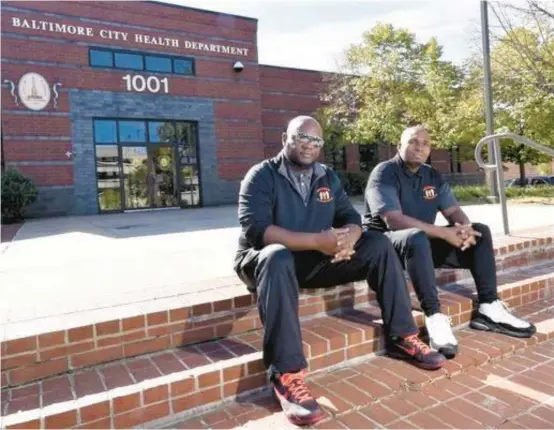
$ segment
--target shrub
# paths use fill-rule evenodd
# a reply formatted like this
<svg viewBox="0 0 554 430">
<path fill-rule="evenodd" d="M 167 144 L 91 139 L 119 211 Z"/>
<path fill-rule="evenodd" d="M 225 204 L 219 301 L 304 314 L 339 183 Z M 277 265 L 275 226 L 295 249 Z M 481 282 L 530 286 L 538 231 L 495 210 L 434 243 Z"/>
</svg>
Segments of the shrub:
<svg viewBox="0 0 554 430">
<path fill-rule="evenodd" d="M 506 189 L 506 194 L 508 198 L 521 197 L 554 197 L 554 186 L 549 186 L 547 185 L 544 186 L 510 187 Z"/>
<path fill-rule="evenodd" d="M 452 189 L 454 195 L 458 201 L 463 202 L 479 201 L 482 200 L 484 201 L 489 194 L 488 187 L 486 186 L 476 185 L 466 186 L 453 186 Z"/>
<path fill-rule="evenodd" d="M 554 186 L 537 186 L 519 187 L 511 187 L 505 188 L 507 199 L 526 197 L 544 197 L 549 198 L 554 197 Z M 487 197 L 489 194 L 489 188 L 485 185 L 480 186 L 453 186 L 452 189 L 457 200 L 461 202 L 473 202 L 480 201 L 485 202 Z"/>
<path fill-rule="evenodd" d="M 24 213 L 27 206 L 35 202 L 37 198 L 38 191 L 33 182 L 18 171 L 14 169 L 10 169 L 2 173 L 1 184 L 1 219 L 2 223 L 11 223 L 21 221 L 24 217 Z"/>
</svg>

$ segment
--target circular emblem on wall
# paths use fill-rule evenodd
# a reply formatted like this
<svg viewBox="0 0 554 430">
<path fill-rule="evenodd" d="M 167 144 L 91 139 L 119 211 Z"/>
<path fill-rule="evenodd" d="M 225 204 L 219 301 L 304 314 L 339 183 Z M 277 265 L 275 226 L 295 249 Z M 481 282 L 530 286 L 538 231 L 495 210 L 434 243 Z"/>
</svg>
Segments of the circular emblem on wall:
<svg viewBox="0 0 554 430">
<path fill-rule="evenodd" d="M 32 72 L 26 74 L 19 79 L 18 89 L 19 95 L 22 102 L 27 108 L 36 111 L 44 109 L 50 101 L 51 94 L 48 83 L 44 77 L 37 73 Z"/>
</svg>

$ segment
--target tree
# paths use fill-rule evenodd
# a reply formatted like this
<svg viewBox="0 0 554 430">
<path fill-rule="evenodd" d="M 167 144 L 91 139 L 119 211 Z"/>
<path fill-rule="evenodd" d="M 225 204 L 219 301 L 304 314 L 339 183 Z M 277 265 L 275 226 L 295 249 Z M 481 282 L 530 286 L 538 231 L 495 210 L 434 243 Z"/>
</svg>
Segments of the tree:
<svg viewBox="0 0 554 430">
<path fill-rule="evenodd" d="M 403 129 L 410 125 L 424 123 L 429 127 L 436 142 L 441 146 L 449 147 L 457 141 L 454 125 L 455 119 L 450 116 L 461 93 L 462 71 L 449 62 L 442 60 L 442 49 L 434 38 L 426 43 L 418 43 L 414 34 L 404 29 L 397 29 L 389 24 L 378 24 L 363 35 L 361 43 L 350 47 L 346 53 L 346 60 L 340 74 L 328 76 L 328 88 L 322 97 L 325 113 L 344 132 L 346 141 L 362 143 L 379 141 L 388 143 L 397 142 Z"/>
<path fill-rule="evenodd" d="M 516 5 L 505 2 L 492 2 L 492 11 L 499 24 L 498 29 L 492 32 L 492 39 L 499 42 L 508 55 L 499 55 L 493 60 L 507 71 L 511 71 L 512 79 L 531 85 L 536 92 L 547 95 L 554 95 L 554 3 L 550 1 L 527 0 L 523 6 Z"/>
<path fill-rule="evenodd" d="M 495 132 L 510 131 L 523 135 L 544 145 L 554 147 L 554 57 L 554 17 L 540 11 L 539 2 L 528 0 L 526 7 L 517 7 L 507 4 L 495 4 L 492 11 L 500 24 L 492 35 L 491 64 L 494 119 Z M 473 57 L 466 63 L 465 89 L 456 112 L 460 122 L 466 130 L 466 137 L 477 142 L 485 133 L 484 123 L 478 118 L 483 116 L 484 108 L 482 83 L 484 78 L 481 58 Z M 503 160 L 519 164 L 521 183 L 525 184 L 525 164 L 537 165 L 550 159 L 547 155 L 516 142 L 508 140 L 501 142 Z M 517 26 L 516 22 L 526 27 Z"/>
</svg>

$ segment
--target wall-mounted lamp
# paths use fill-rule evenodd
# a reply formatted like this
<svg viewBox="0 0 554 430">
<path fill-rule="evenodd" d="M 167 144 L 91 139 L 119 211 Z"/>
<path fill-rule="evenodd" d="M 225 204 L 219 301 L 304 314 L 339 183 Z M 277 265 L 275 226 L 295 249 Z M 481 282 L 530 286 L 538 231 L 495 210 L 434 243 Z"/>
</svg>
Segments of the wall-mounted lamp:
<svg viewBox="0 0 554 430">
<path fill-rule="evenodd" d="M 236 72 L 240 72 L 244 69 L 244 65 L 240 61 L 236 61 L 233 65 L 233 70 Z"/>
</svg>

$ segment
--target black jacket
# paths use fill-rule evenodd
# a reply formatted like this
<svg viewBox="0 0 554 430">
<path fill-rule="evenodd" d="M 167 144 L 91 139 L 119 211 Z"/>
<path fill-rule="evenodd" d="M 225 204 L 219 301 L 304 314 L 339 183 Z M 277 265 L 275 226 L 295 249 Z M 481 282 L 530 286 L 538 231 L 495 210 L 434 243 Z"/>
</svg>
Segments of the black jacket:
<svg viewBox="0 0 554 430">
<path fill-rule="evenodd" d="M 260 163 L 252 167 L 241 182 L 238 213 L 240 225 L 242 229 L 239 239 L 239 248 L 237 254 L 237 261 L 247 251 L 253 248 L 258 250 L 264 247 L 263 237 L 266 229 L 272 224 L 295 232 L 316 233 L 334 227 L 341 227 L 347 224 L 355 224 L 361 226 L 361 216 L 352 205 L 336 173 L 324 165 L 315 163 L 310 195 L 306 204 L 288 176 L 282 151 L 278 156 Z"/>
</svg>

